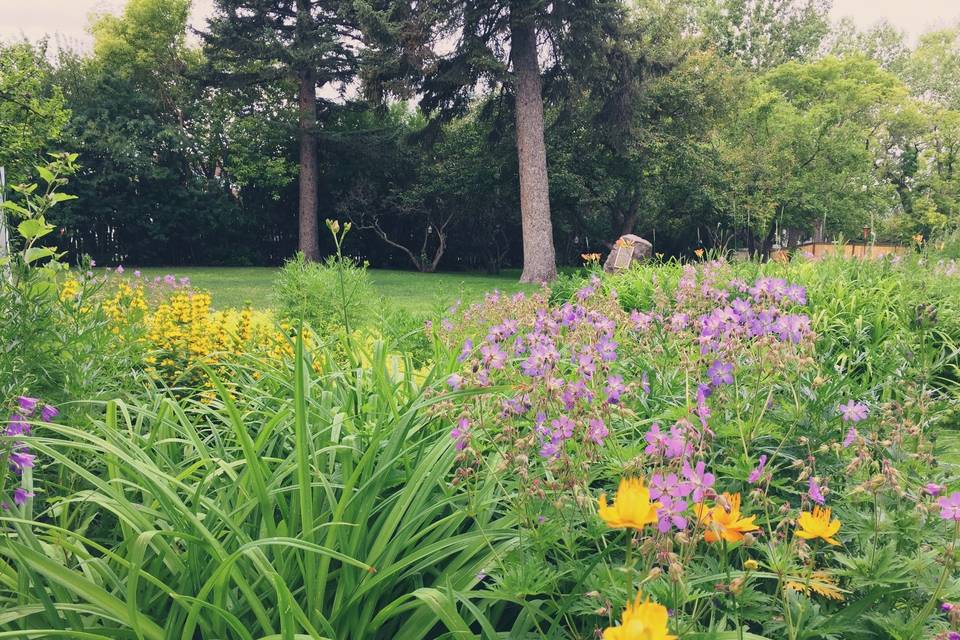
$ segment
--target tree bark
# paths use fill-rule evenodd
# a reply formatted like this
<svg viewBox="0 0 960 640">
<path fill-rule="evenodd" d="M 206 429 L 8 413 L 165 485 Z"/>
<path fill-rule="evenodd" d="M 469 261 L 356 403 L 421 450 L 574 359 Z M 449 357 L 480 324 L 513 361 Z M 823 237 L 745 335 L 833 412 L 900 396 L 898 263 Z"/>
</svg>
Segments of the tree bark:
<svg viewBox="0 0 960 640">
<path fill-rule="evenodd" d="M 537 52 L 536 31 L 533 21 L 517 14 L 516 2 L 511 5 L 511 56 L 515 78 L 515 92 L 516 142 L 519 165 L 523 252 L 523 269 L 520 282 L 547 282 L 556 279 L 556 262 L 550 213 L 549 190 L 544 137 L 544 120 L 540 72 Z"/>
<path fill-rule="evenodd" d="M 316 105 L 316 80 L 312 69 L 299 72 L 299 116 L 298 129 L 300 150 L 299 167 L 299 248 L 309 262 L 319 260 L 319 246 L 317 204 L 318 195 L 318 166 L 316 126 L 317 122 Z"/>
</svg>

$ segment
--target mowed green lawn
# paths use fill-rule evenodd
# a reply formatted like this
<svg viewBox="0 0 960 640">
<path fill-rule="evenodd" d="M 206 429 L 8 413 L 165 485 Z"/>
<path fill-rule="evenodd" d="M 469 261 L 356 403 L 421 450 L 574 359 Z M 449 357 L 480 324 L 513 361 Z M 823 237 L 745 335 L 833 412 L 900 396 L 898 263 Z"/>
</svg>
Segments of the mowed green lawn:
<svg viewBox="0 0 960 640">
<path fill-rule="evenodd" d="M 467 273 L 443 273 L 425 274 L 407 271 L 370 269 L 370 274 L 377 291 L 387 303 L 414 313 L 428 312 L 449 305 L 459 298 L 466 303 L 481 299 L 485 292 L 496 290 L 508 293 L 536 290 L 536 286 L 518 284 L 519 271 L 511 270 L 495 276 Z M 203 267 L 145 268 L 140 269 L 144 277 L 151 279 L 169 274 L 179 277 L 189 277 L 193 286 L 210 291 L 215 308 L 240 307 L 249 302 L 254 308 L 270 308 L 274 304 L 271 294 L 273 283 L 278 273 L 279 268 L 251 267 Z M 126 274 L 131 274 L 136 267 L 129 267 Z"/>
</svg>

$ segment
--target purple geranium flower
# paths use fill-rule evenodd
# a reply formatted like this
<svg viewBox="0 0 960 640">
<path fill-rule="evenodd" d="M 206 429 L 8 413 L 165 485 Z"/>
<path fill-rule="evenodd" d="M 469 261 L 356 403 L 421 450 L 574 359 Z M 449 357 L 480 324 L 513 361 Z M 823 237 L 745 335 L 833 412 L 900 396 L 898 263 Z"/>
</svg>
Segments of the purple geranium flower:
<svg viewBox="0 0 960 640">
<path fill-rule="evenodd" d="M 757 467 L 750 472 L 748 479 L 748 483 L 754 484 L 758 482 L 761 478 L 764 472 L 766 463 L 768 458 L 766 454 L 759 456 L 759 463 Z"/>
<path fill-rule="evenodd" d="M 685 460 L 682 469 L 683 474 L 691 486 L 692 494 L 692 499 L 695 503 L 699 503 L 706 499 L 711 488 L 715 482 L 715 476 L 711 473 L 705 472 L 705 464 L 702 460 L 697 462 L 695 466 L 691 467 L 689 461 Z"/>
<path fill-rule="evenodd" d="M 686 501 L 668 496 L 662 496 L 659 501 L 661 505 L 657 511 L 658 521 L 658 530 L 662 533 L 667 533 L 673 528 L 680 530 L 684 530 L 687 525 L 687 519 L 684 514 L 687 508 Z"/>
<path fill-rule="evenodd" d="M 724 363 L 716 359 L 708 369 L 707 373 L 713 386 L 718 386 L 722 384 L 732 384 L 734 380 L 732 373 L 733 369 L 733 363 Z"/>
<path fill-rule="evenodd" d="M 940 494 L 944 489 L 943 485 L 941 485 L 934 483 L 927 483 L 924 487 L 924 491 L 931 496 L 936 496 Z"/>
<path fill-rule="evenodd" d="M 448 377 L 447 382 L 448 385 L 452 390 L 456 390 L 460 389 L 464 381 L 462 376 L 457 373 L 453 373 Z"/>
<path fill-rule="evenodd" d="M 850 400 L 844 405 L 840 405 L 838 408 L 843 420 L 849 422 L 856 423 L 866 419 L 868 415 L 869 411 L 866 404 L 857 402 Z"/>
<path fill-rule="evenodd" d="M 820 505 L 825 504 L 825 498 L 818 483 L 817 482 L 814 477 L 810 477 L 808 484 L 808 494 L 811 500 Z"/>
<path fill-rule="evenodd" d="M 960 492 L 954 492 L 947 496 L 940 497 L 937 505 L 941 508 L 940 515 L 941 519 L 949 520 L 960 521 Z"/>
<path fill-rule="evenodd" d="M 469 435 L 470 423 L 469 419 L 465 417 L 461 417 L 458 421 L 457 425 L 451 430 L 450 435 L 456 442 L 455 447 L 457 451 L 461 451 L 466 448 L 469 441 Z"/>
<path fill-rule="evenodd" d="M 851 426 L 848 431 L 842 443 L 842 447 L 847 448 L 853 444 L 857 437 L 857 432 L 855 427 Z"/>
<path fill-rule="evenodd" d="M 58 416 L 59 416 L 60 412 L 58 408 L 54 406 L 50 405 L 44 405 L 41 411 L 41 419 L 45 422 L 50 422 Z"/>
<path fill-rule="evenodd" d="M 605 425 L 602 419 L 598 418 L 591 418 L 588 423 L 587 438 L 596 444 L 602 445 L 608 434 L 608 430 Z"/>
<path fill-rule="evenodd" d="M 626 390 L 621 376 L 612 375 L 608 377 L 605 391 L 606 399 L 609 404 L 616 404 L 620 402 L 620 397 Z"/>
</svg>

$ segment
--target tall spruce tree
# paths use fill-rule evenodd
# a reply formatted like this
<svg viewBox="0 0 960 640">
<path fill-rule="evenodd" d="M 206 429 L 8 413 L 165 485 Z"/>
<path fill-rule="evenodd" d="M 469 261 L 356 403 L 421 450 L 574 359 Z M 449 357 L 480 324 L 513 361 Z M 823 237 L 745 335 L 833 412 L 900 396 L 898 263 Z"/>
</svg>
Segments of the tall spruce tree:
<svg viewBox="0 0 960 640">
<path fill-rule="evenodd" d="M 429 114 L 445 118 L 463 114 L 483 87 L 512 98 L 519 172 L 523 246 L 523 282 L 551 281 L 557 276 L 551 217 L 544 126 L 544 96 L 563 86 L 569 73 L 597 73 L 620 21 L 622 5 L 615 0 L 555 0 L 549 3 L 538 0 L 399 0 L 406 6 L 406 20 L 392 31 L 398 64 L 391 71 L 413 72 L 415 89 L 421 96 L 421 107 Z"/>
<path fill-rule="evenodd" d="M 318 190 L 318 88 L 350 82 L 356 76 L 361 38 L 353 1 L 345 0 L 214 0 L 215 12 L 202 36 L 210 66 L 210 79 L 226 87 L 239 88 L 268 83 L 287 83 L 297 93 L 299 154 L 299 248 L 309 260 L 319 259 L 317 196 Z"/>
</svg>

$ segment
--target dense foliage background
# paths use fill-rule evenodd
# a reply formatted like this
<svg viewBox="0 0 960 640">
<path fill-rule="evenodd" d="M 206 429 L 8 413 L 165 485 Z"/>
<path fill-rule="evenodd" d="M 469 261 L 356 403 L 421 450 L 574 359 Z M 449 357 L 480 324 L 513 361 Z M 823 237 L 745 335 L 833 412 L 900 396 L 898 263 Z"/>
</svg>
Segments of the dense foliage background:
<svg viewBox="0 0 960 640">
<path fill-rule="evenodd" d="M 927 33 L 913 46 L 888 23 L 863 32 L 846 23 L 830 26 L 827 2 L 810 0 L 644 0 L 632 4 L 615 32 L 579 34 L 593 43 L 590 51 L 567 50 L 543 75 L 551 206 L 558 262 L 569 264 L 630 230 L 649 239 L 666 255 L 717 244 L 759 250 L 816 236 L 858 238 L 869 225 L 879 240 L 906 240 L 919 233 L 929 237 L 957 224 L 960 180 L 955 168 L 960 132 L 960 27 Z M 60 248 L 107 263 L 166 264 L 277 264 L 294 254 L 297 232 L 297 102 L 290 78 L 256 69 L 222 73 L 223 63 L 188 30 L 189 0 L 130 0 L 121 15 L 103 15 L 91 23 L 95 44 L 90 54 L 51 50 L 44 44 L 0 44 L 0 163 L 7 166 L 9 182 L 24 181 L 45 152 L 77 151 L 81 168 L 72 183 L 78 198 L 55 214 Z M 521 260 L 519 200 L 511 86 L 482 60 L 470 60 L 469 77 L 486 79 L 455 93 L 454 108 L 438 108 L 438 87 L 427 84 L 404 95 L 388 56 L 368 56 L 340 74 L 357 80 L 327 83 L 318 105 L 319 215 L 353 219 L 358 227 L 346 250 L 376 266 L 452 269 L 517 267 Z M 256 71 L 257 83 L 238 82 Z M 420 112 L 418 98 L 432 101 Z"/>
</svg>

